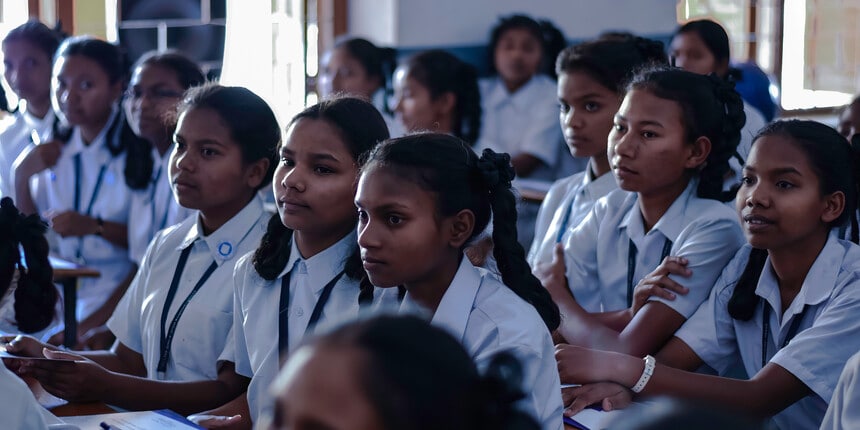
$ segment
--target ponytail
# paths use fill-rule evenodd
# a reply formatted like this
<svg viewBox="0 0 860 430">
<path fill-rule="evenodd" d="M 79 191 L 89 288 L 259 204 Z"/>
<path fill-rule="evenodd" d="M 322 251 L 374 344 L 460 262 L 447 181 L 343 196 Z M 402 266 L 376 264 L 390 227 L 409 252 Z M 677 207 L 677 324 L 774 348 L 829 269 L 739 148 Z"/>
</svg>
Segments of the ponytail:
<svg viewBox="0 0 860 430">
<path fill-rule="evenodd" d="M 284 226 L 281 221 L 279 214 L 275 213 L 270 218 L 267 225 L 267 229 L 258 247 L 254 252 L 252 261 L 255 269 L 260 276 L 264 279 L 270 281 L 277 279 L 280 274 L 284 269 L 290 256 L 292 237 L 292 230 Z"/>
<path fill-rule="evenodd" d="M 0 260 L 0 295 L 5 295 L 9 288 L 15 272 L 18 271 L 19 275 L 14 295 L 15 320 L 20 331 L 26 333 L 32 333 L 46 328 L 54 318 L 54 308 L 58 298 L 58 293 L 52 281 L 53 272 L 48 260 L 49 246 L 44 236 L 48 225 L 36 215 L 25 216 L 19 212 L 10 198 L 4 197 L 0 202 Z M 20 260 L 19 246 L 23 247 L 25 263 Z"/>
<path fill-rule="evenodd" d="M 744 321 L 749 321 L 753 316 L 760 299 L 755 293 L 756 288 L 768 255 L 766 250 L 762 249 L 752 248 L 748 257 L 747 263 L 733 291 L 730 299 L 728 303 L 728 312 L 733 319 Z"/>
<path fill-rule="evenodd" d="M 508 153 L 496 153 L 490 149 L 485 149 L 476 166 L 487 187 L 493 215 L 493 237 L 494 245 L 493 254 L 497 262 L 504 284 L 536 309 L 550 331 L 554 331 L 560 324 L 559 309 L 547 291 L 532 273 L 525 259 L 525 251 L 516 239 L 517 235 L 516 224 L 516 199 L 511 189 L 511 182 L 515 176 Z"/>
<path fill-rule="evenodd" d="M 854 205 L 846 206 L 846 211 L 851 210 L 850 217 L 851 235 L 850 240 L 855 243 L 860 243 L 860 223 L 858 223 L 858 211 L 860 211 L 860 134 L 854 134 L 850 140 L 850 144 L 852 163 L 852 170 L 854 174 L 854 190 L 858 198 L 855 200 Z M 847 199 L 846 202 L 849 203 L 851 199 Z"/>
<path fill-rule="evenodd" d="M 725 202 L 733 200 L 737 189 L 724 193 L 722 189 L 725 176 L 730 171 L 729 160 L 733 157 L 740 157 L 737 152 L 737 148 L 741 135 L 741 131 L 746 121 L 742 99 L 735 89 L 734 81 L 721 79 L 715 74 L 711 74 L 708 78 L 713 86 L 714 92 L 718 102 L 723 106 L 722 112 L 722 126 L 716 141 L 712 140 L 711 151 L 704 166 L 699 173 L 700 180 L 697 191 L 698 197 L 714 199 Z M 742 165 L 744 160 L 740 160 Z"/>
</svg>

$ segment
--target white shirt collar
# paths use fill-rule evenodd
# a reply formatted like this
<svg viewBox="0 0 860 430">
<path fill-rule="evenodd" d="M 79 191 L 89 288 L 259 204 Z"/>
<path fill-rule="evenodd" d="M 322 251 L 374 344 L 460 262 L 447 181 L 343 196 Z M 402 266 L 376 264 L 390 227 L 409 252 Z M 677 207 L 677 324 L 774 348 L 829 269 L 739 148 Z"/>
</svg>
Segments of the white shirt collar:
<svg viewBox="0 0 860 430">
<path fill-rule="evenodd" d="M 283 277 L 294 268 L 297 261 L 303 260 L 307 270 L 307 275 L 310 281 L 309 283 L 316 292 L 321 291 L 327 283 L 344 270 L 345 262 L 350 256 L 357 246 L 357 241 L 356 232 L 353 230 L 334 244 L 310 258 L 304 260 L 298 249 L 295 240 L 291 240 L 291 246 L 290 255 L 284 268 L 280 274 L 279 279 Z"/>
<path fill-rule="evenodd" d="M 682 222 L 690 199 L 695 198 L 695 194 L 698 186 L 698 178 L 692 178 L 685 189 L 673 202 L 668 209 L 648 233 L 658 231 L 669 240 L 673 242 L 677 239 L 686 223 Z M 627 233 L 630 238 L 640 238 L 645 236 L 645 230 L 644 223 L 638 203 L 638 193 L 632 193 L 627 199 L 633 199 L 634 203 L 630 208 L 619 225 L 619 229 L 627 228 Z"/>
<path fill-rule="evenodd" d="M 208 236 L 204 236 L 202 223 L 200 219 L 200 214 L 196 215 L 194 226 L 188 232 L 176 250 L 183 250 L 199 239 L 205 243 L 213 259 L 220 265 L 236 256 L 238 245 L 256 225 L 259 218 L 263 211 L 263 202 L 256 192 L 251 201 L 239 212 L 219 228 Z"/>
<path fill-rule="evenodd" d="M 491 88 L 487 95 L 486 105 L 489 107 L 496 107 L 504 103 L 508 102 L 512 104 L 519 110 L 529 110 L 536 104 L 538 104 L 538 100 L 535 100 L 535 96 L 540 95 L 536 92 L 530 90 L 531 87 L 536 86 L 539 75 L 535 75 L 514 93 L 509 93 L 502 79 L 498 78 L 495 79 Z"/>
</svg>

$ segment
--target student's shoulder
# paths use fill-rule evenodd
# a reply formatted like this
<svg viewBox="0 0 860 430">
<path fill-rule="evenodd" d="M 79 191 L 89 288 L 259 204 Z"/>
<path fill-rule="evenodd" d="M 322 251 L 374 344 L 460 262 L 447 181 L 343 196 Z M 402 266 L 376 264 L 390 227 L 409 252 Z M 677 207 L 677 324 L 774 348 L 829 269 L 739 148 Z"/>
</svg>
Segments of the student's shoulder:
<svg viewBox="0 0 860 430">
<path fill-rule="evenodd" d="M 737 251 L 732 258 L 723 269 L 721 273 L 720 280 L 714 287 L 719 295 L 723 295 L 730 296 L 738 282 L 749 260 L 750 254 L 753 248 L 749 243 L 745 243 Z"/>
<path fill-rule="evenodd" d="M 627 191 L 619 188 L 610 192 L 597 200 L 594 207 L 595 211 L 610 214 L 618 212 L 625 212 L 631 208 L 636 204 L 637 197 L 636 193 Z"/>
<path fill-rule="evenodd" d="M 693 196 L 689 201 L 686 212 L 690 217 L 698 219 L 717 220 L 731 220 L 737 222 L 738 217 L 737 213 L 733 208 L 718 200 Z"/>
<path fill-rule="evenodd" d="M 157 253 L 165 249 L 174 249 L 180 246 L 183 241 L 192 229 L 195 228 L 196 220 L 196 213 L 174 225 L 165 228 L 157 232 L 153 238 L 150 245 L 151 253 Z"/>
<path fill-rule="evenodd" d="M 518 345 L 538 350 L 543 343 L 542 334 L 549 334 L 546 326 L 533 306 L 520 297 L 516 293 L 506 286 L 494 276 L 480 268 L 482 279 L 470 317 L 470 323 L 478 318 L 485 326 L 483 331 L 496 333 L 500 341 L 508 345 Z"/>
<path fill-rule="evenodd" d="M 582 185 L 583 177 L 586 172 L 579 172 L 572 175 L 556 180 L 550 187 L 543 202 L 558 200 L 560 200 L 573 189 L 578 188 Z"/>
<path fill-rule="evenodd" d="M 835 240 L 842 255 L 842 259 L 839 272 L 837 279 L 837 284 L 847 285 L 851 285 L 850 289 L 855 291 L 860 295 L 860 246 L 850 241 L 836 238 L 830 240 Z"/>
</svg>

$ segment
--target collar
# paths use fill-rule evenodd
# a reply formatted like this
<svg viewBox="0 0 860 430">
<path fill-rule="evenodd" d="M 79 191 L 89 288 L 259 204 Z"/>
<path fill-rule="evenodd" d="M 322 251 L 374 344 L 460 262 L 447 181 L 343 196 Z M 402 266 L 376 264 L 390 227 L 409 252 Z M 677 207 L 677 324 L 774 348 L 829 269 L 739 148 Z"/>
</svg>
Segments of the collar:
<svg viewBox="0 0 860 430">
<path fill-rule="evenodd" d="M 534 99 L 539 95 L 536 91 L 532 91 L 531 88 L 538 85 L 538 75 L 535 75 L 514 93 L 509 93 L 502 79 L 498 77 L 494 79 L 487 95 L 487 107 L 496 107 L 505 103 L 511 103 L 519 110 L 528 110 L 533 108 L 538 102 Z"/>
<path fill-rule="evenodd" d="M 808 272 L 797 295 L 787 310 L 789 315 L 799 314 L 806 305 L 812 306 L 820 304 L 832 295 L 832 291 L 837 287 L 837 282 L 844 258 L 844 248 L 839 244 L 840 240 L 832 235 L 828 235 L 827 241 Z M 779 285 L 769 258 L 768 256 L 754 294 L 766 299 L 773 309 L 781 309 L 780 300 Z"/>
<path fill-rule="evenodd" d="M 24 103 L 21 110 L 22 116 L 28 129 L 33 130 L 37 130 L 41 131 L 45 127 L 53 123 L 55 117 L 54 110 L 50 109 L 44 118 L 39 118 L 29 113 L 26 109 L 26 103 Z"/>
<path fill-rule="evenodd" d="M 674 200 L 668 209 L 664 214 L 647 234 L 652 235 L 659 232 L 674 243 L 686 224 L 684 218 L 689 201 L 695 197 L 695 193 L 698 185 L 698 179 L 694 178 L 689 181 L 687 186 L 681 194 Z M 635 242 L 646 235 L 643 221 L 638 204 L 638 193 L 632 193 L 627 199 L 632 199 L 633 203 L 619 225 L 619 229 L 627 229 L 627 234 Z"/>
<path fill-rule="evenodd" d="M 443 328 L 462 342 L 464 338 L 468 321 L 482 280 L 481 274 L 464 255 L 461 259 L 460 265 L 451 283 L 443 296 L 431 321 L 432 325 Z"/>
<path fill-rule="evenodd" d="M 195 217 L 194 225 L 188 232 L 176 250 L 185 249 L 199 239 L 206 244 L 208 251 L 216 263 L 220 265 L 236 256 L 239 245 L 242 241 L 255 226 L 264 210 L 262 201 L 256 192 L 251 201 L 238 213 L 218 229 L 207 236 L 204 236 L 199 214 Z"/>
<path fill-rule="evenodd" d="M 328 282 L 341 272 L 344 268 L 345 262 L 354 250 L 357 245 L 356 231 L 353 230 L 334 244 L 321 252 L 308 259 L 303 259 L 297 247 L 295 240 L 291 240 L 291 246 L 290 255 L 284 268 L 278 278 L 283 278 L 288 272 L 292 271 L 298 261 L 304 261 L 311 287 L 317 292 L 321 291 Z"/>
<path fill-rule="evenodd" d="M 68 152 L 70 156 L 79 153 L 90 153 L 101 152 L 107 155 L 109 160 L 111 157 L 110 151 L 107 147 L 107 134 L 114 121 L 119 120 L 115 117 L 119 114 L 118 106 L 114 105 L 111 113 L 106 123 L 99 133 L 89 145 L 84 145 L 80 127 L 74 127 L 69 141 L 64 149 L 64 153 Z M 106 160 L 100 160 L 102 163 Z"/>
<path fill-rule="evenodd" d="M 601 197 L 618 188 L 615 178 L 612 172 L 608 172 L 597 178 L 591 179 L 589 168 L 588 166 L 583 174 L 582 187 L 583 192 L 593 197 Z"/>
</svg>

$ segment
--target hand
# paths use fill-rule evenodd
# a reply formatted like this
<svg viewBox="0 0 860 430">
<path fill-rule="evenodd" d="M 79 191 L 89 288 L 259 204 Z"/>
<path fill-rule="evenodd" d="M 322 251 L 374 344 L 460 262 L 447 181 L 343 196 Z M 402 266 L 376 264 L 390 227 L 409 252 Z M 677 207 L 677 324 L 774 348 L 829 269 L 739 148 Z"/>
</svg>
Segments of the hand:
<svg viewBox="0 0 860 430">
<path fill-rule="evenodd" d="M 42 357 L 44 348 L 55 349 L 54 347 L 44 343 L 29 335 L 18 335 L 16 336 L 4 336 L 0 337 L 0 342 L 4 345 L 7 352 L 24 357 Z"/>
<path fill-rule="evenodd" d="M 63 145 L 60 141 L 55 140 L 35 146 L 21 158 L 17 161 L 16 175 L 20 174 L 27 178 L 48 168 L 55 166 L 62 152 Z"/>
<path fill-rule="evenodd" d="M 611 375 L 606 366 L 608 359 L 607 355 L 612 353 L 566 344 L 560 344 L 555 346 L 555 356 L 559 372 L 561 383 L 566 384 L 582 384 L 598 382 L 610 380 Z"/>
<path fill-rule="evenodd" d="M 236 415 L 228 417 L 226 416 L 211 415 L 205 414 L 195 414 L 187 417 L 188 420 L 193 422 L 198 425 L 207 429 L 224 429 L 224 430 L 243 427 L 244 419 L 242 415 Z"/>
<path fill-rule="evenodd" d="M 550 293 L 554 300 L 561 297 L 573 297 L 568 287 L 566 276 L 566 269 L 564 261 L 564 252 L 561 244 L 556 244 L 554 249 L 552 263 L 538 263 L 534 270 L 534 275 L 540 280 L 542 284 Z"/>
<path fill-rule="evenodd" d="M 627 408 L 632 402 L 632 392 L 625 387 L 612 382 L 599 382 L 570 388 L 566 388 L 562 390 L 563 405 L 565 406 L 564 415 L 569 417 L 578 413 L 587 407 L 593 404 L 598 404 L 605 411 Z"/>
<path fill-rule="evenodd" d="M 79 341 L 76 347 L 78 349 L 93 350 L 107 350 L 111 348 L 116 338 L 114 335 L 106 325 L 102 325 L 86 331 L 86 333 L 79 337 Z"/>
<path fill-rule="evenodd" d="M 669 273 L 689 278 L 693 272 L 687 268 L 688 261 L 685 257 L 667 256 L 659 266 L 653 271 L 640 280 L 634 290 L 634 295 L 631 310 L 634 315 L 644 306 L 651 297 L 659 297 L 668 300 L 675 300 L 675 293 L 683 295 L 688 293 L 689 289 L 680 284 L 668 277 Z"/>
<path fill-rule="evenodd" d="M 68 210 L 51 217 L 52 228 L 63 237 L 73 237 L 90 235 L 95 233 L 98 229 L 98 224 L 96 219 L 79 213 L 72 210 Z"/>
<path fill-rule="evenodd" d="M 45 349 L 43 352 L 45 357 L 53 360 L 23 360 L 20 374 L 32 377 L 39 381 L 43 388 L 52 395 L 74 402 L 86 402 L 103 400 L 106 396 L 111 373 L 96 363 L 81 356 L 73 353 Z"/>
</svg>

